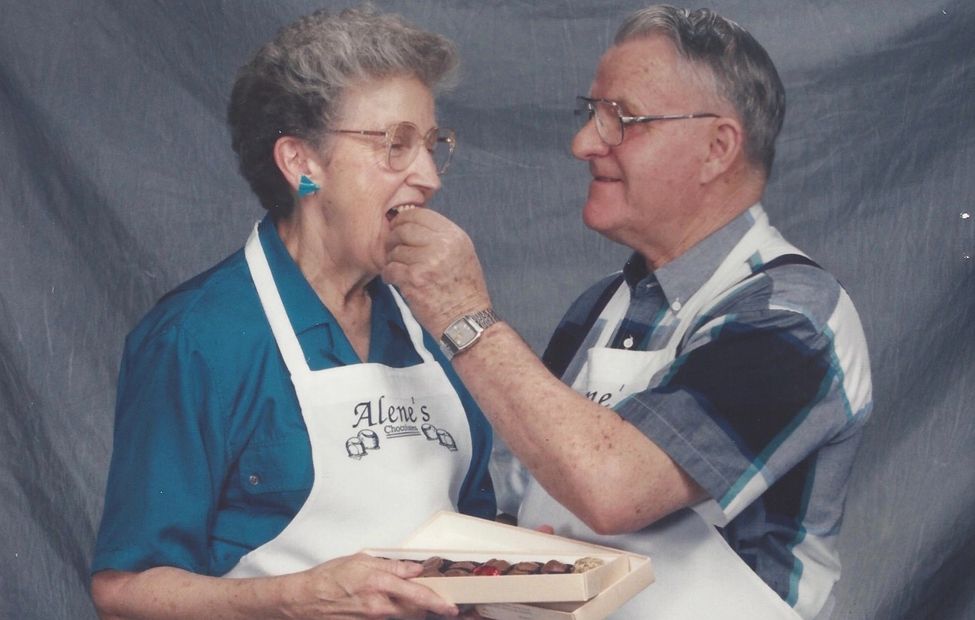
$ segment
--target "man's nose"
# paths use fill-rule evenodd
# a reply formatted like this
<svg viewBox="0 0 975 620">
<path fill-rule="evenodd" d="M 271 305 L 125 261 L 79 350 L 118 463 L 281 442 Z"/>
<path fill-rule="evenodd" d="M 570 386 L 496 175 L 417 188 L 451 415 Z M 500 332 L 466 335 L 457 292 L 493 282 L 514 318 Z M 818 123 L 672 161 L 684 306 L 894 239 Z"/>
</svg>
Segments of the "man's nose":
<svg viewBox="0 0 975 620">
<path fill-rule="evenodd" d="M 578 130 L 573 139 L 572 144 L 572 152 L 575 157 L 581 160 L 588 160 L 608 154 L 609 148 L 600 137 L 597 130 L 595 119 L 591 118 Z"/>
</svg>

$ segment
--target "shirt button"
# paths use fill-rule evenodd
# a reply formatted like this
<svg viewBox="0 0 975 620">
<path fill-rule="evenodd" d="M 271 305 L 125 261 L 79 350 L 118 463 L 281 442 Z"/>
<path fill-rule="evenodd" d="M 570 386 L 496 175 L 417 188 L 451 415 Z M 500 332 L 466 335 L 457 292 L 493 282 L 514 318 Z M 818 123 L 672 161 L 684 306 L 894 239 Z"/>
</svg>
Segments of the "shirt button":
<svg viewBox="0 0 975 620">
<path fill-rule="evenodd" d="M 677 300 L 671 304 L 671 308 L 674 312 L 678 312 L 682 307 L 681 301 Z"/>
<path fill-rule="evenodd" d="M 248 479 L 249 482 L 252 486 L 256 486 L 260 484 L 261 480 L 258 474 L 251 474 Z"/>
</svg>

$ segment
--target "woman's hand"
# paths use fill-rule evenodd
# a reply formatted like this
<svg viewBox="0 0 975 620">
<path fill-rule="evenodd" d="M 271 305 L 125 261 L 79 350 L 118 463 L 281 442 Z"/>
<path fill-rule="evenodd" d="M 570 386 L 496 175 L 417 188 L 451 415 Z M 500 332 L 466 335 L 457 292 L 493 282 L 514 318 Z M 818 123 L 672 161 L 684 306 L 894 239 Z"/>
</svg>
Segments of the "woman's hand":
<svg viewBox="0 0 975 620">
<path fill-rule="evenodd" d="M 408 580 L 419 575 L 422 570 L 420 564 L 377 558 L 362 553 L 331 560 L 304 572 L 305 580 L 292 610 L 301 618 L 381 618 L 424 619 L 428 612 L 442 616 L 455 616 L 459 612 L 456 606 L 444 600 L 431 590 Z"/>
</svg>

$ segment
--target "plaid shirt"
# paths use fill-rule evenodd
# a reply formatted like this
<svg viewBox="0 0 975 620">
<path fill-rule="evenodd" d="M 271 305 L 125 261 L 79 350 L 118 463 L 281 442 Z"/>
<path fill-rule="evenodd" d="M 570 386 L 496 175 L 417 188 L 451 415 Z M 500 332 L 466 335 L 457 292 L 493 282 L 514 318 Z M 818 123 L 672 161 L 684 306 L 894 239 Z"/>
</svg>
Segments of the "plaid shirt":
<svg viewBox="0 0 975 620">
<path fill-rule="evenodd" d="M 722 531 L 729 544 L 764 581 L 804 617 L 812 617 L 822 608 L 840 571 L 835 545 L 841 519 L 848 476 L 864 424 L 872 407 L 867 351 L 858 317 L 846 293 L 832 276 L 804 257 L 790 255 L 764 263 L 756 253 L 749 262 L 753 273 L 746 284 L 685 333 L 673 361 L 650 380 L 649 388 L 620 402 L 615 409 L 676 461 L 712 497 L 728 522 Z M 549 368 L 570 384 L 577 371 L 572 362 L 577 350 L 592 346 L 586 339 L 597 317 L 621 282 L 630 287 L 631 303 L 609 346 L 650 351 L 664 347 L 676 327 L 675 313 L 709 278 L 752 225 L 756 206 L 654 273 L 647 272 L 642 257 L 633 255 L 622 270 L 591 287 L 569 308 L 542 357 Z"/>
</svg>

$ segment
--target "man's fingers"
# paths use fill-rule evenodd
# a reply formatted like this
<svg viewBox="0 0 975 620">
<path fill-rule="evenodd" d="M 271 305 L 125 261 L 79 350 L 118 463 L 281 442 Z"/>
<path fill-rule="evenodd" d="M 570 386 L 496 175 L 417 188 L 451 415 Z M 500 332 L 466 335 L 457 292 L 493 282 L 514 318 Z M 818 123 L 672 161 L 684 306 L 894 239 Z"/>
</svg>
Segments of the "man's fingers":
<svg viewBox="0 0 975 620">
<path fill-rule="evenodd" d="M 381 274 L 382 280 L 387 284 L 393 285 L 398 287 L 402 287 L 408 277 L 409 269 L 407 265 L 397 262 L 387 262 Z"/>
<path fill-rule="evenodd" d="M 411 209 L 399 212 L 393 219 L 393 223 L 402 222 L 411 222 L 431 229 L 435 229 L 451 223 L 447 217 L 438 212 L 428 208 L 419 208 L 417 209 Z"/>
<path fill-rule="evenodd" d="M 468 237 L 464 231 L 453 222 L 440 214 L 423 209 L 414 209 L 397 216 L 390 224 L 390 235 L 388 236 L 387 247 L 399 243 L 419 246 L 432 245 L 454 246 L 459 247 L 472 246 Z"/>
<path fill-rule="evenodd" d="M 397 215 L 390 223 L 392 233 L 406 234 L 417 236 L 437 235 L 457 227 L 454 223 L 442 215 L 427 209 L 415 209 L 405 211 Z"/>
<path fill-rule="evenodd" d="M 435 237 L 435 232 L 428 228 L 412 222 L 406 222 L 398 224 L 394 222 L 390 229 L 390 233 L 387 237 L 387 247 L 395 245 L 403 245 L 422 246 L 431 242 Z"/>
<path fill-rule="evenodd" d="M 400 263 L 406 265 L 410 265 L 417 262 L 423 257 L 425 251 L 421 248 L 403 243 L 399 243 L 389 249 L 387 253 L 387 263 Z"/>
</svg>

